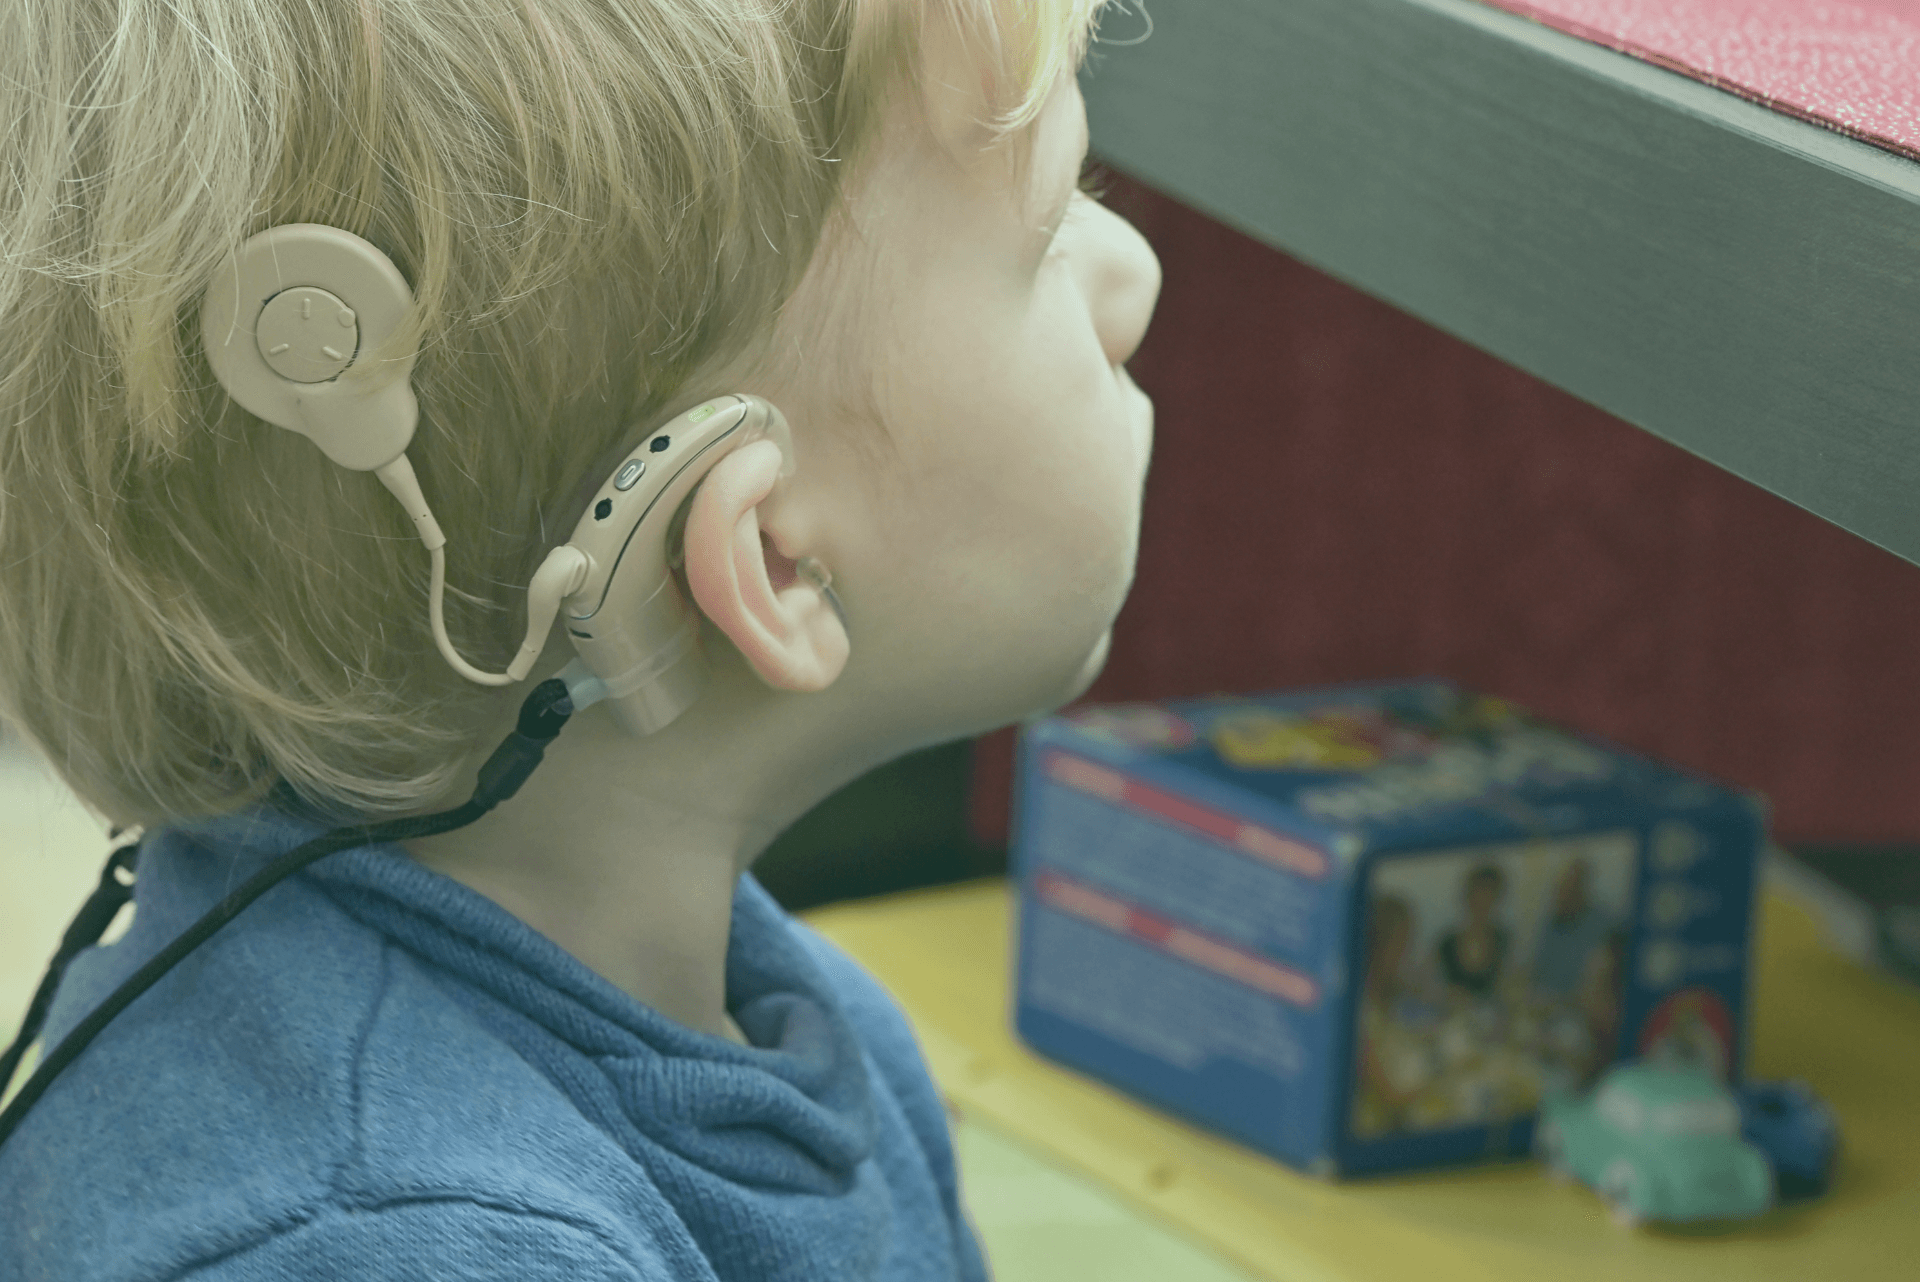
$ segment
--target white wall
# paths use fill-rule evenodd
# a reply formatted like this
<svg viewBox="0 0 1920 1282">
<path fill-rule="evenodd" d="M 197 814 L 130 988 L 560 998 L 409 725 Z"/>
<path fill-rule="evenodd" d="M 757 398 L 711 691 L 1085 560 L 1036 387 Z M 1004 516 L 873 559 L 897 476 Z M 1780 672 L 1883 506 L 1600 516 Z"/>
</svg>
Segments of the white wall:
<svg viewBox="0 0 1920 1282">
<path fill-rule="evenodd" d="M 0 731 L 0 1047 L 11 1041 L 39 980 L 68 923 L 96 883 L 109 846 L 105 822 L 92 816 L 36 755 Z"/>
</svg>

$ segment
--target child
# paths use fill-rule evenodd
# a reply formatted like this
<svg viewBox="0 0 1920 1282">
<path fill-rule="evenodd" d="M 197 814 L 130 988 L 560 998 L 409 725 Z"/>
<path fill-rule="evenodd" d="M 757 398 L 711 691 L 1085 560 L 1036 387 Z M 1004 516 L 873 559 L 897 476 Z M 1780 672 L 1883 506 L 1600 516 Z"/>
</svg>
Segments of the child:
<svg viewBox="0 0 1920 1282">
<path fill-rule="evenodd" d="M 1540 929 L 1529 974 L 1529 985 L 1534 994 L 1549 1002 L 1570 1002 L 1577 998 L 1593 950 L 1601 945 L 1613 925 L 1610 916 L 1590 899 L 1590 869 L 1585 858 L 1575 858 L 1565 866 L 1555 885 L 1550 915 Z"/>
<path fill-rule="evenodd" d="M 978 1279 L 942 1111 L 903 1019 L 869 977 L 775 906 L 744 870 L 777 832 L 835 788 L 891 756 L 1062 704 L 1092 681 L 1131 577 L 1152 410 L 1121 368 L 1144 333 L 1159 279 L 1139 235 L 1076 191 L 1086 140 L 1074 73 L 1098 0 L 119 0 L 15 0 L 6 32 L 9 194 L 0 209 L 0 709 L 104 815 L 145 826 L 132 928 L 69 968 L 43 1035 L 51 1048 L 132 971 L 255 869 L 342 821 L 433 813 L 463 801 L 529 689 L 572 657 L 558 630 L 526 683 L 475 687 L 443 664 L 425 625 L 426 556 L 382 487 L 236 406 L 200 356 L 199 296 L 238 243 L 270 225 L 319 222 L 364 236 L 393 258 L 417 299 L 419 430 L 408 453 L 447 537 L 448 628 L 460 653 L 497 671 L 518 645 L 524 585 L 611 466 L 672 415 L 727 391 L 764 396 L 791 422 L 793 473 L 769 440 L 717 462 L 685 512 L 684 573 L 714 670 L 705 693 L 659 734 L 633 738 L 598 705 L 578 711 L 519 794 L 469 828 L 330 856 L 265 894 L 105 1027 L 0 1147 L 0 1279 Z"/>
<path fill-rule="evenodd" d="M 1450 993 L 1462 1000 L 1491 999 L 1501 978 L 1509 943 L 1508 931 L 1495 917 L 1505 888 L 1505 876 L 1497 866 L 1488 864 L 1475 866 L 1464 880 L 1462 894 L 1464 910 L 1460 925 L 1443 935 L 1437 946 L 1437 967 Z"/>
<path fill-rule="evenodd" d="M 1353 1104 L 1353 1130 L 1358 1136 L 1376 1135 L 1403 1127 L 1402 1111 L 1432 1076 L 1429 1058 L 1418 1038 L 1397 1027 L 1394 1009 L 1406 986 L 1402 970 L 1415 934 L 1414 911 L 1403 897 L 1380 893 L 1372 898 L 1368 920 L 1364 985 L 1358 1009 L 1359 1051 L 1358 1087 Z"/>
</svg>

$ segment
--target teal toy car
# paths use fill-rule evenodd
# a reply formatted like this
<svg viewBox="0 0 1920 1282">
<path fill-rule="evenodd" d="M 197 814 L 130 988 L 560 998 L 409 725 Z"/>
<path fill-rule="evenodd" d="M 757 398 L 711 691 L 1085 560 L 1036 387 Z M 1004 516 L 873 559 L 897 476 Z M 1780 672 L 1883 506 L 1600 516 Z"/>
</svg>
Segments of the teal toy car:
<svg viewBox="0 0 1920 1282">
<path fill-rule="evenodd" d="M 1737 1097 L 1711 1074 L 1697 1069 L 1638 1064 L 1613 1068 L 1589 1097 L 1550 1096 L 1543 1102 L 1535 1132 L 1535 1148 L 1554 1174 L 1592 1186 L 1609 1204 L 1617 1221 L 1632 1228 L 1648 1221 L 1681 1222 L 1756 1216 L 1768 1210 L 1775 1201 L 1774 1173 L 1764 1152 L 1741 1138 L 1741 1113 Z"/>
</svg>

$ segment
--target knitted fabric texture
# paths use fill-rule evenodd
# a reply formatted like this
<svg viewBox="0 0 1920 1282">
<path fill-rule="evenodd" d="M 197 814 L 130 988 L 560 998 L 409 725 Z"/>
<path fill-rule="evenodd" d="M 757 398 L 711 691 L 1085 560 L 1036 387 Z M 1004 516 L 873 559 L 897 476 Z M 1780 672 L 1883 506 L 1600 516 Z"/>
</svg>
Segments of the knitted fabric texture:
<svg viewBox="0 0 1920 1282">
<path fill-rule="evenodd" d="M 872 1279 L 879 1282 L 985 1279 L 985 1266 L 960 1206 L 946 1117 L 902 1015 L 873 980 L 743 876 L 736 894 L 727 967 L 727 1005 L 751 1047 L 692 1031 L 642 1005 L 488 899 L 384 846 L 338 853 L 275 887 L 122 1013 L 54 1084 L 0 1155 L 0 1282 L 320 1279 L 685 1280 Z M 45 1031 L 50 1048 L 135 968 L 264 862 L 323 830 L 301 818 L 266 808 L 153 833 L 141 853 L 134 924 L 119 942 L 82 953 L 64 979 Z"/>
</svg>

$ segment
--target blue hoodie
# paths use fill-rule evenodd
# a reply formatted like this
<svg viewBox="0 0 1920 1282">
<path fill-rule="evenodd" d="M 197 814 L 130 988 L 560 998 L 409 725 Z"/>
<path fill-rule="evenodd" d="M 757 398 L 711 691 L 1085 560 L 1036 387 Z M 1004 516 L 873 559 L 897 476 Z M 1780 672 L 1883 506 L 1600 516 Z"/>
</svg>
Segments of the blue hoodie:
<svg viewBox="0 0 1920 1282">
<path fill-rule="evenodd" d="M 737 887 L 727 968 L 727 1006 L 752 1047 L 686 1029 L 633 999 L 490 900 L 384 846 L 336 853 L 269 891 L 121 1014 L 55 1082 L 0 1153 L 0 1282 L 98 1282 L 493 1279 L 509 1282 L 718 1279 L 734 1282 L 985 1279 L 983 1260 L 960 1208 L 947 1120 L 904 1019 L 877 984 L 845 956 L 782 911 L 749 875 Z M 140 855 L 134 924 L 117 944 L 86 951 L 68 969 L 44 1033 L 51 1048 L 126 976 L 250 873 L 324 828 L 269 808 L 152 833 Z"/>
</svg>

